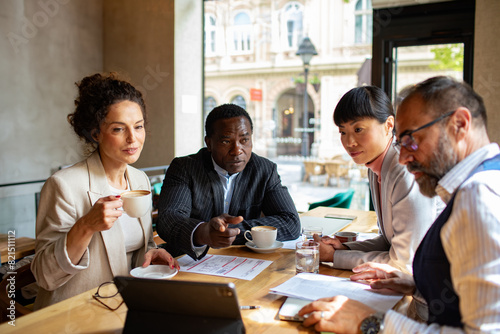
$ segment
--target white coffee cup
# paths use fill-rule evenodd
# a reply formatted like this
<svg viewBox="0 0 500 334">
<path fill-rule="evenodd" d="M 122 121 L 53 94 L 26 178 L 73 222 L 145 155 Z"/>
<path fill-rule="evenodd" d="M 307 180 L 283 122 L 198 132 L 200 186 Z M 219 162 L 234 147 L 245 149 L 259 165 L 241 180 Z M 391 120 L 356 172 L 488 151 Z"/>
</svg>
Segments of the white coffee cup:
<svg viewBox="0 0 500 334">
<path fill-rule="evenodd" d="M 254 226 L 249 230 L 245 231 L 244 236 L 247 241 L 252 242 L 259 248 L 268 248 L 272 247 L 275 242 L 277 235 L 277 228 L 270 226 Z M 247 233 L 251 233 L 252 239 L 247 238 Z"/>
<path fill-rule="evenodd" d="M 136 218 L 142 217 L 147 214 L 152 205 L 151 192 L 147 190 L 130 190 L 132 191 L 127 191 L 121 194 L 121 198 L 123 202 L 123 209 L 129 217 Z"/>
</svg>

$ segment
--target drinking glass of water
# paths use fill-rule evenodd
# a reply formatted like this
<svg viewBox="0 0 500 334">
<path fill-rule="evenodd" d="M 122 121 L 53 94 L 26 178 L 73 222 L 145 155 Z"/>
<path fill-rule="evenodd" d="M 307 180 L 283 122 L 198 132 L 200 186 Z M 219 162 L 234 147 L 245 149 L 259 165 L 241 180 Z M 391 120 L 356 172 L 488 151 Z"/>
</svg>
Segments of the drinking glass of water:
<svg viewBox="0 0 500 334">
<path fill-rule="evenodd" d="M 319 237 L 322 237 L 323 233 L 322 232 L 322 227 L 316 226 L 303 226 L 302 229 L 302 240 L 305 241 L 310 240 L 314 240 L 313 237 L 314 234 L 318 234 Z"/>
<path fill-rule="evenodd" d="M 296 243 L 296 273 L 306 272 L 311 273 L 319 273 L 319 246 L 320 246 L 318 242 L 307 240 L 309 241 L 301 241 Z"/>
</svg>

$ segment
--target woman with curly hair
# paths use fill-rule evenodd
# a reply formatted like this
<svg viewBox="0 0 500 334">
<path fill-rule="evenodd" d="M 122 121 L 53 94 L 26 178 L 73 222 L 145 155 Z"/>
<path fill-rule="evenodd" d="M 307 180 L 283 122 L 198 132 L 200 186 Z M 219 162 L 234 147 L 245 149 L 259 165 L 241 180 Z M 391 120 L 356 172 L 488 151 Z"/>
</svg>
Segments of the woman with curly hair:
<svg viewBox="0 0 500 334">
<path fill-rule="evenodd" d="M 40 287 L 34 309 L 39 309 L 96 287 L 118 275 L 128 275 L 131 269 L 138 266 L 147 266 L 152 263 L 179 267 L 177 262 L 166 250 L 156 248 L 153 239 L 151 211 L 139 218 L 129 217 L 122 209 L 121 193 L 128 190 L 150 190 L 149 180 L 145 173 L 128 165 L 138 161 L 145 139 L 146 107 L 141 93 L 129 83 L 119 79 L 113 74 L 107 75 L 96 74 L 83 78 L 77 85 L 80 94 L 75 101 L 76 110 L 67 117 L 76 134 L 94 150 L 87 159 L 52 175 L 43 186 L 36 225 L 36 252 L 31 268 Z"/>
</svg>

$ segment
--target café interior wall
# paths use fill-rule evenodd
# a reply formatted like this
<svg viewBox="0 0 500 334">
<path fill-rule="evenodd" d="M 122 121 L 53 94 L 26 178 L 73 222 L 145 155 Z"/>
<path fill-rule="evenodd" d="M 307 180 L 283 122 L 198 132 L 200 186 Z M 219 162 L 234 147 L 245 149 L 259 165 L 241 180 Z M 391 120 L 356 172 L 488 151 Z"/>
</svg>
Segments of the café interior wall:
<svg viewBox="0 0 500 334">
<path fill-rule="evenodd" d="M 24 0 L 1 0 L 0 5 L 0 100 L 2 104 L 0 108 L 0 144 L 2 148 L 0 155 L 0 184 L 5 184 L 46 179 L 60 166 L 72 164 L 82 159 L 83 155 L 81 144 L 72 131 L 65 116 L 72 111 L 77 90 L 74 83 L 86 75 L 103 70 L 102 35 L 102 0 L 44 0 L 40 1 Z M 44 183 L 37 183 L 32 185 L 9 187 L 0 187 L 0 234 L 14 229 L 17 236 L 35 236 L 35 192 L 39 192 Z"/>
<path fill-rule="evenodd" d="M 130 81 L 142 91 L 145 97 L 148 113 L 148 121 L 146 141 L 142 154 L 135 167 L 147 167 L 168 165 L 175 155 L 174 146 L 174 35 L 174 0 L 159 1 L 155 0 L 116 0 L 104 2 L 104 71 L 114 71 L 127 75 Z"/>
<path fill-rule="evenodd" d="M 194 153 L 204 146 L 203 135 L 203 101 L 204 71 L 203 64 L 204 60 L 203 45 L 203 12 L 204 2 L 196 0 L 175 0 L 175 30 L 174 35 L 175 45 L 174 49 L 175 57 L 175 119 L 175 156 L 182 156 Z"/>
<path fill-rule="evenodd" d="M 475 90 L 483 97 L 487 111 L 488 121 L 488 134 L 492 142 L 500 143 L 500 113 L 499 109 L 500 101 L 500 64 L 498 60 L 498 54 L 500 54 L 500 40 L 494 31 L 500 31 L 500 1 L 494 0 L 476 0 L 475 38 L 474 53 L 474 76 L 473 85 Z"/>
</svg>

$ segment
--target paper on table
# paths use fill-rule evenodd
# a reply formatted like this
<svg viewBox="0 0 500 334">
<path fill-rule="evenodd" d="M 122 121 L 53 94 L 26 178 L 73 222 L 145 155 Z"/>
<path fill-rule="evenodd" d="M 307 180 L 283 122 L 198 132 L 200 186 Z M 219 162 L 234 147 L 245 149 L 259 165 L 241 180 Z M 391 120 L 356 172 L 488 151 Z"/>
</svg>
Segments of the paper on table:
<svg viewBox="0 0 500 334">
<path fill-rule="evenodd" d="M 323 275 L 307 273 L 302 273 L 295 276 L 284 283 L 270 290 L 271 293 L 283 295 L 296 298 L 311 300 L 339 295 L 343 295 L 347 297 L 361 302 L 380 312 L 385 312 L 392 308 L 404 296 L 397 294 L 383 294 L 371 289 L 369 285 L 352 281 L 349 279 Z"/>
<path fill-rule="evenodd" d="M 283 242 L 283 249 L 290 249 L 295 250 L 296 248 L 296 243 L 300 241 L 303 241 L 302 236 L 294 240 L 284 241 Z"/>
<path fill-rule="evenodd" d="M 272 263 L 272 261 L 258 259 L 220 255 L 208 255 L 204 258 L 200 260 L 194 260 L 186 255 L 178 260 L 181 272 L 187 272 L 211 275 L 236 278 L 238 279 L 251 280 Z"/>
</svg>

